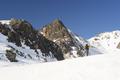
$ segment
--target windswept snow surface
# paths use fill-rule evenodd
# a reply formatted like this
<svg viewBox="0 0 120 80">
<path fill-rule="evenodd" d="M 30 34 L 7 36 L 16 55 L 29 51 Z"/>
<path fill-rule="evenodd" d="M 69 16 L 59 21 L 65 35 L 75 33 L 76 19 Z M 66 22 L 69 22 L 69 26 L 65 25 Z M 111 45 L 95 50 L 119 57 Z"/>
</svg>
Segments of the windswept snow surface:
<svg viewBox="0 0 120 80">
<path fill-rule="evenodd" d="M 23 66 L 21 65 L 17 66 L 17 65 L 9 67 L 1 67 L 0 70 L 0 80 L 120 80 L 120 54 L 114 53 L 116 54 L 109 53 L 111 54 L 107 54 L 92 56 L 82 58 L 78 58 L 69 60 L 59 61 L 57 62 L 41 63 L 29 65 L 25 65 Z"/>
</svg>

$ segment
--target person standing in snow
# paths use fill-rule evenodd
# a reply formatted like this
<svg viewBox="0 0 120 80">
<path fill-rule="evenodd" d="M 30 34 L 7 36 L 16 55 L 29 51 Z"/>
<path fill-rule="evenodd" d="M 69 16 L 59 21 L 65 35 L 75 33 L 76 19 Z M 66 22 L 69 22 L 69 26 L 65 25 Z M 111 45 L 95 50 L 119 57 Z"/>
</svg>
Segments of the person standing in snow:
<svg viewBox="0 0 120 80">
<path fill-rule="evenodd" d="M 87 43 L 85 46 L 87 57 L 89 53 L 89 45 Z"/>
</svg>

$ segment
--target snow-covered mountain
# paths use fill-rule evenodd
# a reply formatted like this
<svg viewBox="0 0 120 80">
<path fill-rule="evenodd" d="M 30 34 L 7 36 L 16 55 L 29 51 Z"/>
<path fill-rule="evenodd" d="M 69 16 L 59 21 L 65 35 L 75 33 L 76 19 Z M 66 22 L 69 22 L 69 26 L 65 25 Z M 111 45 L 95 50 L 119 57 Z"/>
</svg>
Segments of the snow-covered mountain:
<svg viewBox="0 0 120 80">
<path fill-rule="evenodd" d="M 17 62 L 29 63 L 34 62 L 46 62 L 62 60 L 72 58 L 74 58 L 86 56 L 86 52 L 85 45 L 88 44 L 90 45 L 89 55 L 93 55 L 106 53 L 113 52 L 120 52 L 120 32 L 119 30 L 111 32 L 108 32 L 102 33 L 88 40 L 88 41 L 81 37 L 75 34 L 62 23 L 62 21 L 58 20 L 58 19 L 44 26 L 39 30 L 35 30 L 30 23 L 24 20 L 18 19 L 12 19 L 10 20 L 0 20 L 0 49 L 0 60 L 6 61 Z"/>
<path fill-rule="evenodd" d="M 96 35 L 98 36 L 92 37 L 92 38 L 88 40 L 91 46 L 93 46 L 100 50 L 102 53 L 116 52 L 116 51 L 120 52 L 120 30 L 115 30 L 117 31 L 110 32 L 106 32 Z"/>
<path fill-rule="evenodd" d="M 13 19 L 9 20 L 0 20 L 0 56 L 0 60 L 6 61 L 17 62 L 29 63 L 34 62 L 46 62 L 53 61 L 62 60 L 70 58 L 82 57 L 86 55 L 86 51 L 84 47 L 87 42 L 85 39 L 76 35 L 64 25 L 60 20 L 56 20 L 49 24 L 44 26 L 43 28 L 39 30 L 35 30 L 30 23 L 24 20 L 18 19 Z"/>
</svg>

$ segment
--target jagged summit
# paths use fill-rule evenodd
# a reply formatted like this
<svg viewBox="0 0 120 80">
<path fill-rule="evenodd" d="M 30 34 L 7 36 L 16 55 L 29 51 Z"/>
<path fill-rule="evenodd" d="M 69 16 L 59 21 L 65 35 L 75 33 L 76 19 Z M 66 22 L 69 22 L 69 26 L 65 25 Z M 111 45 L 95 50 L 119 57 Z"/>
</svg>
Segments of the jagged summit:
<svg viewBox="0 0 120 80">
<path fill-rule="evenodd" d="M 56 19 L 51 23 L 56 23 L 64 25 L 63 24 L 63 23 L 60 19 Z"/>
<path fill-rule="evenodd" d="M 76 36 L 72 34 L 70 30 L 66 28 L 66 27 L 63 23 L 63 22 L 58 19 L 54 21 L 49 24 L 44 26 L 39 32 L 40 33 L 49 40 L 55 42 L 59 47 L 60 45 L 61 50 L 62 48 L 62 52 L 64 56 L 64 58 L 76 57 L 83 56 L 84 56 L 85 52 L 84 51 L 82 43 L 81 45 L 76 42 L 80 42 L 76 39 Z"/>
<path fill-rule="evenodd" d="M 41 32 L 44 36 L 49 37 L 50 40 L 56 39 L 57 38 L 61 38 L 59 37 L 63 38 L 67 36 L 69 36 L 68 33 L 67 29 L 66 28 L 62 22 L 63 21 L 61 21 L 58 19 L 55 20 L 49 24 L 44 26 L 40 32 L 40 34 Z"/>
</svg>

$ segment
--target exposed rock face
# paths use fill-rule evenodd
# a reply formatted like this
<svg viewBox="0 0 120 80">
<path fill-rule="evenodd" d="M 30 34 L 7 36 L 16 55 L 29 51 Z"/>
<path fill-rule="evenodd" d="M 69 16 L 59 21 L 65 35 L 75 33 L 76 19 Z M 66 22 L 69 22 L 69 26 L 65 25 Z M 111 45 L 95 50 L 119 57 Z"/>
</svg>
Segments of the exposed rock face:
<svg viewBox="0 0 120 80">
<path fill-rule="evenodd" d="M 120 49 L 120 42 L 117 46 L 118 49 Z"/>
<path fill-rule="evenodd" d="M 71 56 L 74 57 L 83 56 L 83 53 L 81 51 L 82 48 L 78 45 L 77 44 L 73 37 L 72 36 L 69 32 L 68 30 L 60 20 L 56 20 L 54 21 L 50 24 L 47 25 L 43 27 L 44 28 L 40 30 L 39 33 L 42 34 L 43 34 L 43 36 L 47 38 L 49 40 L 54 42 L 62 49 L 62 53 L 64 56 L 64 58 L 70 58 Z"/>
<path fill-rule="evenodd" d="M 17 62 L 16 57 L 16 53 L 15 53 L 11 50 L 6 50 L 6 56 L 8 59 L 9 60 L 12 62 Z"/>
</svg>

